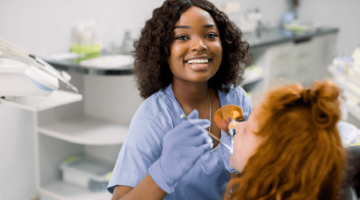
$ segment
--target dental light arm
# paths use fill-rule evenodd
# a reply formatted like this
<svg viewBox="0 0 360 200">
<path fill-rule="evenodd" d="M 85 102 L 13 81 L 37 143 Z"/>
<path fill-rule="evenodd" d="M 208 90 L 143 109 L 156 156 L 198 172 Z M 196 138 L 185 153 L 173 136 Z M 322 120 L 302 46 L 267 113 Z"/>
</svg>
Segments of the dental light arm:
<svg viewBox="0 0 360 200">
<path fill-rule="evenodd" d="M 0 53 L 2 50 L 5 57 L 8 53 L 11 57 L 19 57 L 33 66 L 39 69 L 56 78 L 60 84 L 62 84 L 68 88 L 69 88 L 78 93 L 78 89 L 69 82 L 69 81 L 71 77 L 65 72 L 61 72 L 61 73 L 40 58 L 28 53 L 28 52 L 8 42 L 3 40 L 4 39 L 0 39 Z M 32 78 L 34 77 L 29 77 Z M 0 54 L 1 57 L 1 53 Z"/>
</svg>

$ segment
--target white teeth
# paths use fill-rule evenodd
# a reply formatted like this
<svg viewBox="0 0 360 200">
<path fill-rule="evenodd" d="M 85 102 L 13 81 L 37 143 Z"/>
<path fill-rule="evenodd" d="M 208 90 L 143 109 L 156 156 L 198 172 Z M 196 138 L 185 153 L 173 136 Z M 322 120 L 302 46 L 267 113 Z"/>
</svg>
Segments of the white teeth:
<svg viewBox="0 0 360 200">
<path fill-rule="evenodd" d="M 209 63 L 209 59 L 192 59 L 188 61 L 187 60 L 188 64 L 197 63 L 201 64 L 208 63 Z"/>
</svg>

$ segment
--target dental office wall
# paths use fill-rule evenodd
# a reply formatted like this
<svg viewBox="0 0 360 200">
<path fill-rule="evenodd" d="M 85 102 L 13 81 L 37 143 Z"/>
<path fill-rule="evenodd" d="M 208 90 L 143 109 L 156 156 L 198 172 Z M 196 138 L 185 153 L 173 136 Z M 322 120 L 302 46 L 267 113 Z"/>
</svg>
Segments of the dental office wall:
<svg viewBox="0 0 360 200">
<path fill-rule="evenodd" d="M 59 1 L 35 0 L 0 0 L 0 37 L 20 46 L 37 55 L 45 55 L 67 51 L 69 49 L 70 41 L 71 28 L 75 26 L 79 21 L 93 19 L 96 21 L 96 37 L 97 41 L 102 42 L 105 48 L 109 48 L 113 45 L 120 45 L 125 30 L 137 30 L 143 27 L 145 20 L 151 16 L 153 9 L 161 5 L 164 0 L 135 0 L 131 1 L 119 0 L 108 0 L 104 1 L 96 0 L 78 0 L 74 1 L 66 0 Z M 270 1 L 264 0 L 235 0 L 240 3 L 240 9 L 238 13 L 229 15 L 232 20 L 237 23 L 239 19 L 239 13 L 257 8 L 263 13 L 265 24 L 276 25 L 282 13 L 288 9 L 287 0 L 274 0 Z M 234 2 L 234 0 L 209 0 L 219 7 L 229 2 Z"/>
<path fill-rule="evenodd" d="M 300 0 L 300 6 L 298 11 L 298 15 L 300 19 L 309 20 L 313 20 L 321 22 L 325 25 L 336 27 L 338 27 L 340 31 L 338 35 L 337 46 L 338 51 L 335 56 L 350 56 L 356 47 L 360 47 L 360 27 L 359 23 L 360 15 L 360 0 Z"/>
<path fill-rule="evenodd" d="M 39 56 L 55 53 L 67 52 L 69 48 L 71 28 L 82 20 L 94 19 L 96 23 L 96 39 L 104 44 L 104 49 L 121 44 L 124 31 L 129 30 L 139 30 L 144 24 L 145 20 L 151 16 L 153 9 L 161 5 L 164 0 L 134 0 L 130 1 L 120 0 L 63 0 L 59 1 L 51 0 L 0 0 L 0 37 Z M 18 200 L 29 199 L 37 194 L 35 183 L 34 141 L 32 112 L 0 104 L 0 199 L 7 200 Z M 282 13 L 288 9 L 288 0 L 241 0 L 240 12 L 244 12 L 251 9 L 259 8 L 265 19 L 265 25 L 276 26 Z M 118 77 L 112 77 L 107 81 L 98 83 L 97 88 L 107 88 L 106 84 L 113 81 L 123 83 L 115 87 L 133 83 L 131 81 L 125 82 L 115 80 Z M 233 1 L 227 0 L 211 0 L 215 5 L 220 6 Z M 240 14 L 228 14 L 232 20 L 237 23 Z M 130 115 L 123 121 L 130 121 L 132 116 Z M 104 111 L 111 111 L 111 109 L 104 107 Z M 85 105 L 91 106 L 91 102 Z M 96 79 L 102 77 L 92 77 Z M 118 117 L 114 115 L 109 117 Z"/>
</svg>

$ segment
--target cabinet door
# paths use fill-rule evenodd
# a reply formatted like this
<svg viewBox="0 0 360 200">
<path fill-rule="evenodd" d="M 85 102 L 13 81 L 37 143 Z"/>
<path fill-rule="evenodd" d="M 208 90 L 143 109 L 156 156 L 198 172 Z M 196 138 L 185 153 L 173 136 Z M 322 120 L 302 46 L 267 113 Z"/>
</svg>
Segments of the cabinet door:
<svg viewBox="0 0 360 200">
<path fill-rule="evenodd" d="M 275 46 L 270 48 L 270 65 L 269 76 L 270 82 L 272 82 L 276 81 L 281 78 L 285 79 L 289 79 L 291 76 L 293 72 L 292 67 L 293 69 L 293 61 L 292 63 L 293 57 L 293 47 L 292 43 L 285 43 L 287 44 L 283 44 Z"/>
<path fill-rule="evenodd" d="M 335 45 L 336 43 L 336 33 L 332 33 L 327 35 L 321 36 L 319 38 L 321 57 L 322 55 L 320 62 L 320 75 L 323 77 L 328 76 L 326 77 L 330 77 L 332 75 L 328 72 L 327 68 L 329 64 L 331 64 L 335 56 L 337 56 L 336 53 Z"/>
<path fill-rule="evenodd" d="M 333 58 L 335 45 L 336 34 L 328 34 L 309 38 L 302 38 L 293 42 L 289 42 L 269 47 L 269 58 L 268 62 L 269 70 L 268 76 L 268 84 L 271 84 L 280 79 L 291 80 L 301 83 L 305 86 L 307 86 L 315 80 L 321 79 L 328 76 L 326 68 Z"/>
<path fill-rule="evenodd" d="M 316 79 L 320 77 L 319 73 L 320 73 L 319 69 L 320 69 L 319 65 L 322 58 L 320 47 L 320 43 L 317 37 L 311 38 L 305 38 L 301 40 L 295 41 L 294 42 L 293 55 L 294 55 L 293 59 L 294 65 L 294 71 L 291 78 L 305 85 L 306 86 L 313 82 Z"/>
</svg>

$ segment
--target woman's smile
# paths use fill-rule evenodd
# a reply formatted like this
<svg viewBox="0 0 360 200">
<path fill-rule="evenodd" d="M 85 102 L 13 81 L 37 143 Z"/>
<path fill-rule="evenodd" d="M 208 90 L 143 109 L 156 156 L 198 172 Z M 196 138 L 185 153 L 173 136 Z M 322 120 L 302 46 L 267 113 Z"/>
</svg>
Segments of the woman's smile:
<svg viewBox="0 0 360 200">
<path fill-rule="evenodd" d="M 222 61 L 222 48 L 219 31 L 215 22 L 209 13 L 202 9 L 197 7 L 191 7 L 181 15 L 180 19 L 175 24 L 173 35 L 174 36 L 174 40 L 170 48 L 171 52 L 170 58 L 168 60 L 170 68 L 173 74 L 174 81 L 206 82 L 217 73 Z"/>
<path fill-rule="evenodd" d="M 195 71 L 204 71 L 208 70 L 211 64 L 212 60 L 210 57 L 206 56 L 200 56 L 198 57 L 191 57 L 191 58 L 186 60 L 185 63 L 186 66 Z"/>
</svg>

